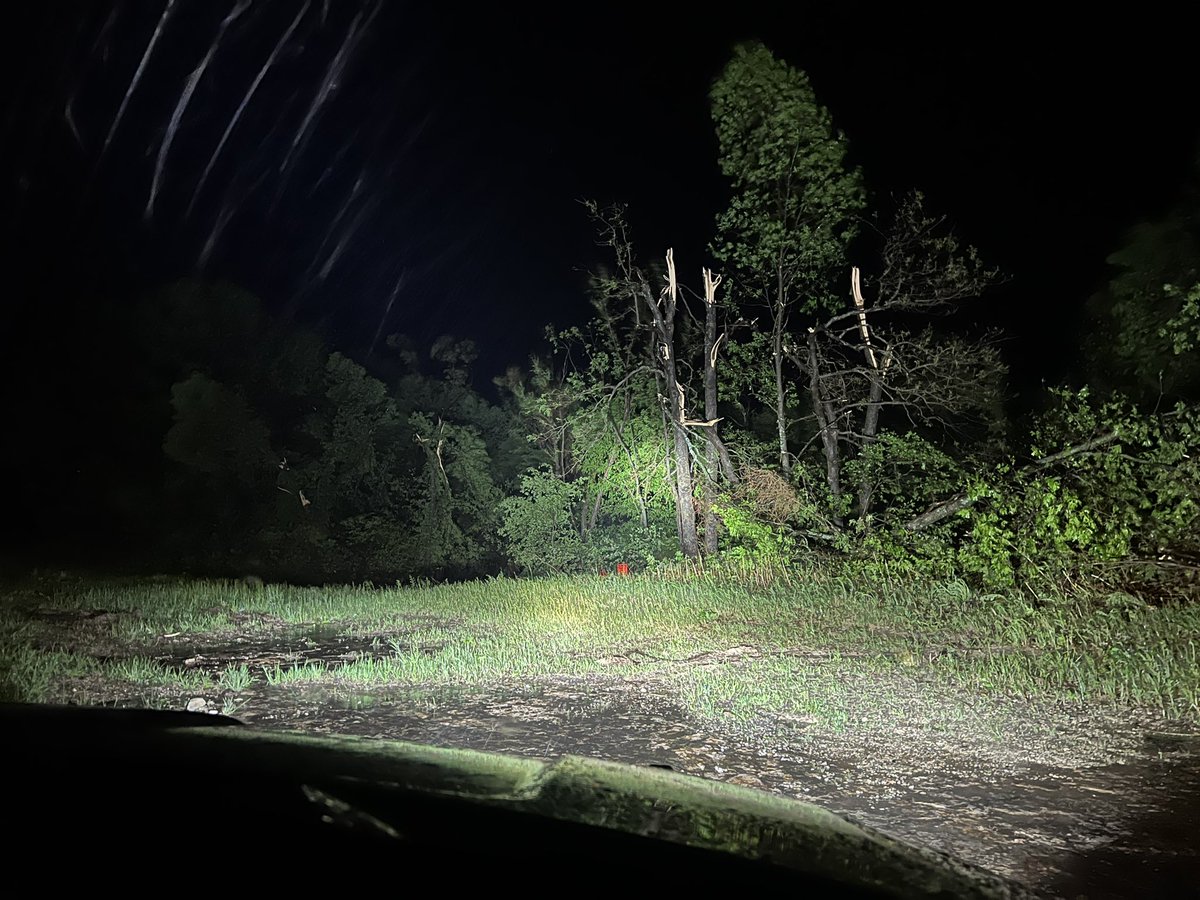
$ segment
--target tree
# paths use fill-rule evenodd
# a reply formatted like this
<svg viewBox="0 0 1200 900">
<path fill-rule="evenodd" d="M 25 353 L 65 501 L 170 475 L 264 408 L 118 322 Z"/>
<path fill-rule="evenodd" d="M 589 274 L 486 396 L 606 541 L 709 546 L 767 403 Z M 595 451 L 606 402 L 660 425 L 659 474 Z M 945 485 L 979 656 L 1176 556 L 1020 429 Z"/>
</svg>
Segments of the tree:
<svg viewBox="0 0 1200 900">
<path fill-rule="evenodd" d="M 491 462 L 486 445 L 475 429 L 432 418 L 424 413 L 413 413 L 408 420 L 421 460 L 413 486 L 416 503 L 412 513 L 410 554 L 418 571 L 442 573 L 445 569 L 461 572 L 474 570 L 494 547 L 498 520 L 497 507 L 502 497 L 490 477 Z"/>
<path fill-rule="evenodd" d="M 530 469 L 522 478 L 520 493 L 505 499 L 500 505 L 500 534 L 504 538 L 510 559 L 522 569 L 533 575 L 574 571 L 580 567 L 583 554 L 583 545 L 572 515 L 579 502 L 578 484 L 564 481 L 548 469 Z"/>
<path fill-rule="evenodd" d="M 281 417 L 275 462 L 276 482 L 271 495 L 274 512 L 272 526 L 260 536 L 262 554 L 282 569 L 324 577 L 337 576 L 357 578 L 372 574 L 397 574 L 409 571 L 404 549 L 413 539 L 405 534 L 402 517 L 411 500 L 402 477 L 404 472 L 403 442 L 407 432 L 385 385 L 343 354 L 331 353 L 301 408 Z"/>
<path fill-rule="evenodd" d="M 866 200 L 859 171 L 845 167 L 846 141 L 835 132 L 828 111 L 818 104 L 807 75 L 777 59 L 760 43 L 741 44 L 711 90 L 712 112 L 718 138 L 721 170 L 730 180 L 733 193 L 728 209 L 718 216 L 714 255 L 728 267 L 737 301 L 766 311 L 769 321 L 772 400 L 781 466 L 788 473 L 793 462 L 788 443 L 790 375 L 785 371 L 788 355 L 786 350 L 797 313 L 812 315 L 833 309 L 837 301 L 830 288 L 834 274 L 843 269 L 855 221 Z"/>
<path fill-rule="evenodd" d="M 718 472 L 730 483 L 736 483 L 738 478 L 728 452 L 718 432 L 719 414 L 719 399 L 717 365 L 721 346 L 728 335 L 724 332 L 718 333 L 718 311 L 716 293 L 722 278 L 706 268 L 702 270 L 705 308 L 704 355 L 703 359 L 705 422 L 704 523 L 705 550 L 710 554 L 718 552 L 720 516 L 717 509 L 719 499 Z"/>
<path fill-rule="evenodd" d="M 938 431 L 952 433 L 972 421 L 986 426 L 997 415 L 1005 371 L 993 335 L 971 340 L 925 328 L 913 332 L 909 323 L 951 311 L 959 303 L 979 296 L 999 276 L 983 265 L 973 247 L 963 247 L 942 219 L 925 213 L 922 196 L 915 192 L 902 200 L 892 221 L 885 230 L 873 303 L 867 304 L 857 266 L 851 272 L 852 305 L 809 326 L 804 340 L 785 345 L 785 352 L 806 381 L 822 453 L 834 524 L 844 525 L 844 517 L 853 514 L 863 528 L 868 526 L 878 481 L 886 476 L 885 454 L 891 447 L 909 456 Z M 853 508 L 842 479 L 846 464 L 853 464 L 858 484 Z M 943 458 L 934 445 L 928 445 L 928 459 Z M 894 437 L 881 445 L 880 439 L 889 427 Z M 903 445 L 894 438 L 907 433 Z"/>
<path fill-rule="evenodd" d="M 597 278 L 591 295 L 597 314 L 588 327 L 547 332 L 552 352 L 545 358 L 533 357 L 526 373 L 512 368 L 497 384 L 507 393 L 526 426 L 528 442 L 542 455 L 530 468 L 548 467 L 538 477 L 550 477 L 572 487 L 555 495 L 572 497 L 571 517 L 576 539 L 586 549 L 593 541 L 598 527 L 634 523 L 643 532 L 649 531 L 663 497 L 667 494 L 662 452 L 662 417 L 647 367 L 641 363 L 650 352 L 644 336 L 634 325 L 632 312 L 605 289 L 606 278 Z"/>
<path fill-rule="evenodd" d="M 1060 589 L 1085 581 L 1091 585 L 1161 598 L 1174 595 L 1195 598 L 1200 559 L 1200 414 L 1183 402 L 1166 409 L 1140 409 L 1120 395 L 1097 399 L 1089 388 L 1052 390 L 1049 407 L 1034 422 L 1028 451 L 1033 460 L 1019 466 L 1013 459 L 973 478 L 971 489 L 930 511 L 914 527 L 977 505 L 957 558 L 962 568 L 999 587 L 1024 586 Z"/>
<path fill-rule="evenodd" d="M 207 554 L 225 554 L 255 532 L 260 520 L 259 509 L 260 499 L 270 488 L 271 458 L 270 431 L 239 392 L 197 371 L 171 388 L 171 400 L 174 411 L 174 423 L 164 437 L 163 452 L 178 465 L 172 483 L 175 504 L 193 516 L 190 554 L 202 546 Z"/>
<path fill-rule="evenodd" d="M 270 433 L 239 393 L 200 373 L 193 373 L 189 378 L 175 385 L 171 392 L 176 421 L 164 439 L 164 452 L 175 461 L 212 475 L 219 475 L 233 482 L 251 485 L 260 482 L 264 466 L 270 458 Z"/>
<path fill-rule="evenodd" d="M 727 474 L 732 475 L 732 467 L 717 430 L 718 417 L 700 421 L 689 418 L 687 380 L 676 333 L 682 298 L 672 250 L 667 251 L 663 288 L 655 290 L 646 271 L 636 261 L 624 211 L 617 206 L 602 211 L 594 204 L 588 206 L 599 228 L 601 245 L 613 250 L 617 266 L 616 273 L 598 284 L 602 297 L 623 299 L 633 311 L 637 328 L 645 328 L 651 338 L 651 355 L 626 375 L 627 380 L 644 373 L 654 377 L 670 459 L 680 549 L 686 556 L 695 557 L 700 553 L 693 470 L 692 429 L 704 428 L 706 446 L 711 448 L 713 464 L 707 477 L 715 480 L 717 468 L 724 459 Z M 715 295 L 720 279 L 704 268 L 706 314 L 705 375 L 706 410 L 716 406 L 716 359 L 719 348 L 716 331 Z M 715 515 L 710 520 L 711 534 L 717 534 Z"/>
<path fill-rule="evenodd" d="M 1102 388 L 1121 390 L 1142 401 L 1152 401 L 1161 395 L 1170 398 L 1200 398 L 1200 360 L 1195 356 L 1175 353 L 1176 328 L 1171 323 L 1183 312 L 1188 291 L 1200 282 L 1200 232 L 1195 213 L 1179 210 L 1160 221 L 1139 223 L 1126 234 L 1123 246 L 1108 257 L 1107 261 L 1116 271 L 1105 289 L 1092 297 L 1088 305 L 1089 328 L 1084 337 L 1085 371 L 1088 382 Z"/>
<path fill-rule="evenodd" d="M 389 385 L 343 354 L 330 352 L 314 333 L 271 319 L 252 295 L 231 285 L 182 282 L 150 297 L 138 317 L 155 401 L 170 385 L 175 420 L 158 426 L 156 436 L 167 457 L 173 534 L 187 551 L 200 551 L 194 563 L 223 569 L 250 565 L 292 577 L 318 579 L 478 573 L 496 560 L 497 506 L 504 486 L 516 490 L 520 473 L 541 459 L 523 438 L 518 416 L 486 402 L 471 388 L 468 368 L 476 355 L 472 344 L 442 336 L 424 356 L 395 335 L 386 343 L 392 354 L 374 361 L 376 369 L 390 372 Z M 422 362 L 436 369 L 432 374 L 419 371 Z"/>
</svg>

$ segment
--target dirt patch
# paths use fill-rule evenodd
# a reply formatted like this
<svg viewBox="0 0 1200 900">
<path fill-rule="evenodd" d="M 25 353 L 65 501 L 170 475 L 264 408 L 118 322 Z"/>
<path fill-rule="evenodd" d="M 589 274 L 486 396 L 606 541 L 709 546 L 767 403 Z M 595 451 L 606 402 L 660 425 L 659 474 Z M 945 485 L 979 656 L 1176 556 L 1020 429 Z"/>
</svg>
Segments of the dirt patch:
<svg viewBox="0 0 1200 900">
<path fill-rule="evenodd" d="M 1124 711 L 988 697 L 971 693 L 917 671 L 847 671 L 819 654 L 808 659 L 816 684 L 828 679 L 847 700 L 843 723 L 835 729 L 802 717 L 703 721 L 682 707 L 671 681 L 678 668 L 641 669 L 637 651 L 613 652 L 606 674 L 453 688 L 366 687 L 330 679 L 322 682 L 268 685 L 261 676 L 263 669 L 318 663 L 333 664 L 395 653 L 386 635 L 350 635 L 329 631 L 208 644 L 174 639 L 160 643 L 155 655 L 166 666 L 201 669 L 213 676 L 214 688 L 197 692 L 178 687 L 134 688 L 91 680 L 76 700 L 231 712 L 250 725 L 323 734 L 350 734 L 551 759 L 569 754 L 650 765 L 806 800 L 915 844 L 941 850 L 1052 895 L 1072 897 L 1182 895 L 1200 883 L 1200 740 L 1191 729 Z M 754 647 L 738 646 L 679 661 L 679 666 L 738 665 L 757 654 Z M 216 683 L 220 672 L 242 664 L 259 674 L 252 685 L 234 690 Z"/>
</svg>

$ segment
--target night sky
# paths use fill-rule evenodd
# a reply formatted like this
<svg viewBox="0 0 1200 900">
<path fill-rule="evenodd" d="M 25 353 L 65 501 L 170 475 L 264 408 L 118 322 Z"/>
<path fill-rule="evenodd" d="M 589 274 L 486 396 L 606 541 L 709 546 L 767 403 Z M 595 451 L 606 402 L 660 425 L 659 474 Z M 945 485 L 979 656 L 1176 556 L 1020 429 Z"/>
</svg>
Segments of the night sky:
<svg viewBox="0 0 1200 900">
<path fill-rule="evenodd" d="M 463 5 L 260 0 L 150 0 L 125 3 L 31 3 L 9 14 L 4 38 L 0 168 L 9 353 L 53 347 L 101 296 L 110 304 L 164 281 L 196 272 L 245 284 L 274 311 L 320 327 L 332 344 L 364 359 L 378 334 L 402 331 L 425 343 L 447 331 L 478 340 L 482 381 L 537 349 L 544 324 L 578 323 L 588 315 L 584 272 L 601 260 L 579 198 L 628 201 L 641 253 L 650 258 L 673 245 L 684 270 L 699 270 L 723 195 L 705 94 L 738 39 L 758 38 L 811 77 L 878 198 L 919 187 L 1011 280 L 976 312 L 976 320 L 1010 330 L 1009 357 L 1020 379 L 1062 376 L 1070 349 L 1066 336 L 1083 300 L 1105 280 L 1104 259 L 1128 224 L 1166 210 L 1187 172 L 1200 122 L 1185 31 L 1168 21 L 1058 21 L 1006 12 L 960 19 L 850 4 L 731 4 L 728 13 L 646 13 L 648 5 Z"/>
</svg>

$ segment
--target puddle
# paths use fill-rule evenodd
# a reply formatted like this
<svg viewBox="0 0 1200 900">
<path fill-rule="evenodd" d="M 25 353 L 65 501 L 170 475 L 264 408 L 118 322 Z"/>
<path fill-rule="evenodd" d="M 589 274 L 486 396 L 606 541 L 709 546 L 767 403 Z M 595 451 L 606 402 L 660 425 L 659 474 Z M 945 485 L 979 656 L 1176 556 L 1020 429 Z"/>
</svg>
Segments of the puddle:
<svg viewBox="0 0 1200 900">
<path fill-rule="evenodd" d="M 335 669 L 338 665 L 362 660 L 383 659 L 399 653 L 420 653 L 432 655 L 441 649 L 442 644 L 408 640 L 404 634 L 389 635 L 375 634 L 352 636 L 333 629 L 315 631 L 307 629 L 288 634 L 267 636 L 226 643 L 184 643 L 173 645 L 169 652 L 156 654 L 154 658 L 167 668 L 195 669 L 216 674 L 232 666 L 247 665 L 252 671 L 319 664 Z"/>
</svg>

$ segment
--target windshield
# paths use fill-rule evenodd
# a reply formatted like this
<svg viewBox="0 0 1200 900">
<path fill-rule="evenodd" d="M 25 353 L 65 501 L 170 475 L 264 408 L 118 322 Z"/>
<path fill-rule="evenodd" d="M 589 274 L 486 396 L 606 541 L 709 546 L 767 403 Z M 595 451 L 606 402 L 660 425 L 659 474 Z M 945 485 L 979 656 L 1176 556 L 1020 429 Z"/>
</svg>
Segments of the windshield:
<svg viewBox="0 0 1200 900">
<path fill-rule="evenodd" d="M 0 150 L 5 314 L 0 335 L 6 530 L 0 565 L 0 697 L 18 703 L 153 708 L 233 717 L 255 728 L 370 737 L 552 760 L 579 755 L 671 771 L 799 800 L 1050 894 L 1140 896 L 1196 884 L 1200 696 L 1200 468 L 1200 172 L 1195 158 L 1200 108 L 1176 95 L 1195 79 L 1183 54 L 1126 22 L 1074 43 L 1015 20 L 976 25 L 841 8 L 669 15 L 644 9 L 394 4 L 373 0 L 161 0 L 30 6 L 8 20 Z"/>
</svg>

